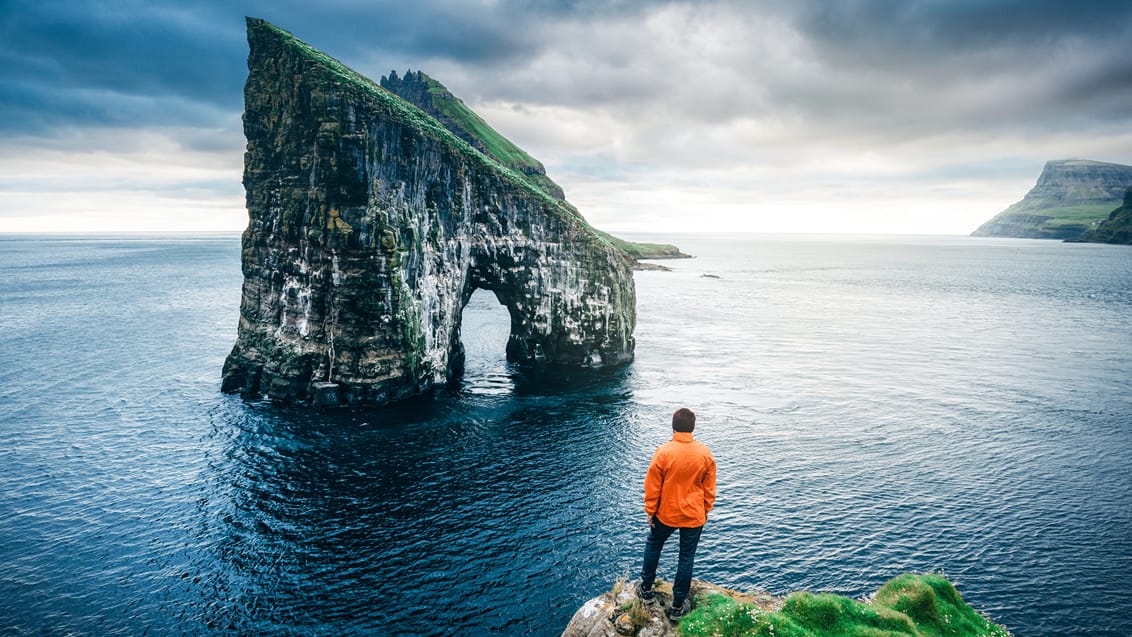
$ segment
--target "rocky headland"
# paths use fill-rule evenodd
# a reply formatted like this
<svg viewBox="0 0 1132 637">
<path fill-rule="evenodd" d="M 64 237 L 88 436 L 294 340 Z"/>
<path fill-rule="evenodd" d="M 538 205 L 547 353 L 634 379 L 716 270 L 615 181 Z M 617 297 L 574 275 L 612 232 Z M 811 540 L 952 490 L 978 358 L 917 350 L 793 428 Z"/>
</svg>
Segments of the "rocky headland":
<svg viewBox="0 0 1132 637">
<path fill-rule="evenodd" d="M 1032 238 L 1070 240 L 1087 240 L 1088 233 L 1109 216 L 1113 208 L 1119 205 L 1126 189 L 1132 185 L 1132 166 L 1087 160 L 1061 160 L 1047 162 L 1035 185 L 1024 197 L 983 224 L 973 232 L 971 236 Z"/>
<path fill-rule="evenodd" d="M 511 314 L 507 359 L 536 365 L 605 366 L 630 362 L 634 352 L 635 296 L 631 257 L 592 228 L 570 204 L 460 138 L 427 113 L 263 19 L 247 19 L 249 48 L 244 120 L 247 142 L 244 176 L 249 223 L 242 240 L 243 288 L 237 340 L 223 367 L 223 391 L 329 405 L 340 403 L 384 403 L 416 395 L 459 376 L 463 366 L 461 311 L 475 289 L 491 290 Z"/>
</svg>

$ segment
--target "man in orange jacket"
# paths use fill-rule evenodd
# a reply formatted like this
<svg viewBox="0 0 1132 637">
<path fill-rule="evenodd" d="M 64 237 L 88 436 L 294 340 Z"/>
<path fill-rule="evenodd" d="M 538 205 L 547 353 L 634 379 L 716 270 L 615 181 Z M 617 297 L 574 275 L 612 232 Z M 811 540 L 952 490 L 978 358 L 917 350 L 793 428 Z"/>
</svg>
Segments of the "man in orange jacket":
<svg viewBox="0 0 1132 637">
<path fill-rule="evenodd" d="M 708 512 L 712 510 L 716 494 L 716 464 L 708 446 L 694 440 L 695 414 L 687 408 L 680 408 L 674 413 L 672 421 L 673 435 L 671 440 L 657 448 L 647 471 L 644 486 L 644 502 L 650 530 L 646 543 L 638 595 L 648 603 L 656 599 L 652 589 L 661 551 L 665 542 L 672 533 L 679 529 L 679 559 L 673 589 L 672 607 L 667 614 L 672 620 L 679 619 L 692 608 L 689 593 L 695 552 Z"/>
</svg>

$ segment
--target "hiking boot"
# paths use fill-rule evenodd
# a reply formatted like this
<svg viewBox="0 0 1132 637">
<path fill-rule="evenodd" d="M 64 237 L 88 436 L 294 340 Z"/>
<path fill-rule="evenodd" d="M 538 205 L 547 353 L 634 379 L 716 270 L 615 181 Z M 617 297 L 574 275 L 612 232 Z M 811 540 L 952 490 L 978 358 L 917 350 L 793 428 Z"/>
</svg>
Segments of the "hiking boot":
<svg viewBox="0 0 1132 637">
<path fill-rule="evenodd" d="M 637 597 L 642 601 L 649 604 L 655 603 L 656 599 L 656 595 L 651 586 L 647 587 L 640 583 L 637 588 Z"/>
<path fill-rule="evenodd" d="M 669 620 L 676 622 L 686 614 L 691 611 L 691 598 L 686 598 L 679 606 L 675 605 L 668 609 L 667 614 Z"/>
</svg>

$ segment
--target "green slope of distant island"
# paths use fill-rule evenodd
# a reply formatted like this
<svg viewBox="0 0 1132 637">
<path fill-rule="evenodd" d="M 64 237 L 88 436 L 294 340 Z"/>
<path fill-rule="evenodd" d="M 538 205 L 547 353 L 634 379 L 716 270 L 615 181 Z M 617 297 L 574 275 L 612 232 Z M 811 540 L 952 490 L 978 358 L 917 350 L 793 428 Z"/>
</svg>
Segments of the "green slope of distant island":
<svg viewBox="0 0 1132 637">
<path fill-rule="evenodd" d="M 1096 227 L 1092 229 L 1083 237 L 1082 241 L 1132 245 L 1132 186 L 1125 191 L 1122 206 L 1112 211 L 1105 220 L 1101 221 Z"/>
<path fill-rule="evenodd" d="M 547 176 L 543 165 L 497 131 L 438 81 L 421 71 L 409 71 L 400 77 L 394 70 L 380 80 L 381 86 L 424 111 L 439 121 L 444 127 L 479 151 L 521 174 L 529 183 L 555 199 L 565 201 L 564 190 Z M 675 245 L 630 242 L 599 231 L 597 232 L 634 259 L 662 259 L 687 257 Z"/>
<path fill-rule="evenodd" d="M 1110 215 L 1114 207 L 1119 206 L 1125 191 L 1132 183 L 1132 166 L 1087 160 L 1048 161 L 1035 185 L 1024 197 L 976 229 L 971 236 L 1034 238 L 1066 240 L 1089 240 L 1089 233 Z"/>
</svg>

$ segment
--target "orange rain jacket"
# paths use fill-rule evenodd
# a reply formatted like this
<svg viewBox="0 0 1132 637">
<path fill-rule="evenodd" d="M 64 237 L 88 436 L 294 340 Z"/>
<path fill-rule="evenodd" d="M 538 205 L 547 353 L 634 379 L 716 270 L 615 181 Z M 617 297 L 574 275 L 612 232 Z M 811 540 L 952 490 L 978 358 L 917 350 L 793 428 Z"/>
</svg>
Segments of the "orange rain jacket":
<svg viewBox="0 0 1132 637">
<path fill-rule="evenodd" d="M 651 518 L 655 516 L 668 527 L 687 528 L 703 526 L 706 522 L 708 512 L 712 510 L 716 495 L 716 464 L 708 446 L 694 440 L 691 432 L 674 432 L 671 440 L 656 449 L 645 478 L 644 489 L 645 512 Z"/>
</svg>

